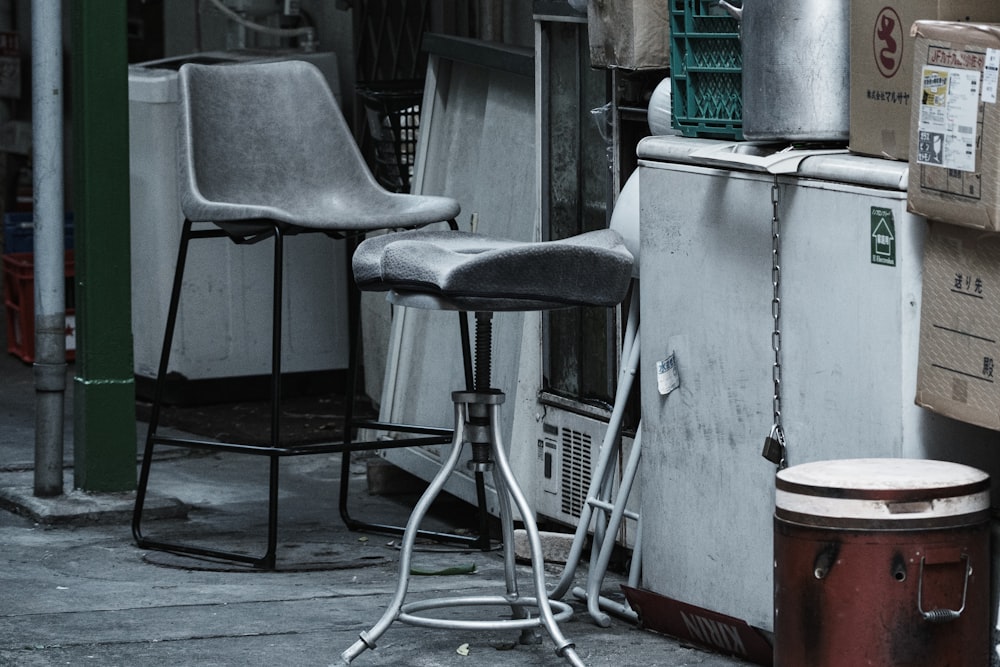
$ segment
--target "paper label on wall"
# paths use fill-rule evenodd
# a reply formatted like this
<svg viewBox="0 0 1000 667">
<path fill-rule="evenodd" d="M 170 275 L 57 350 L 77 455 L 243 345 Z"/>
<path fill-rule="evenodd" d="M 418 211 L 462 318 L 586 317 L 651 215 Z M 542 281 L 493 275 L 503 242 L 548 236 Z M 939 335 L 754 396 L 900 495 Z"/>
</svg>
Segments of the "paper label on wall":
<svg viewBox="0 0 1000 667">
<path fill-rule="evenodd" d="M 918 123 L 918 146 L 917 163 L 970 172 L 975 171 L 976 133 L 980 92 L 980 71 L 926 65 L 922 71 L 922 85 Z"/>
<path fill-rule="evenodd" d="M 679 376 L 675 356 L 672 352 L 667 358 L 656 362 L 656 372 L 658 392 L 662 395 L 667 395 L 679 387 Z"/>
</svg>

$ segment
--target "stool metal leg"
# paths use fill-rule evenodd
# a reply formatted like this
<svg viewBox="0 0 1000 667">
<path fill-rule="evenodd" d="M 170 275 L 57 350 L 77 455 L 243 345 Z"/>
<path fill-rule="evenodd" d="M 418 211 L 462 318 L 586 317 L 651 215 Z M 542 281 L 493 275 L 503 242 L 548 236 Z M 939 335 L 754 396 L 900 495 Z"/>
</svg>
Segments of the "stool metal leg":
<svg viewBox="0 0 1000 667">
<path fill-rule="evenodd" d="M 454 411 L 455 430 L 450 454 L 418 502 L 411 514 L 404 531 L 400 552 L 399 579 L 393 598 L 383 615 L 370 631 L 360 633 L 360 638 L 348 649 L 343 652 L 341 657 L 343 664 L 348 664 L 365 650 L 376 648 L 376 642 L 394 621 L 398 618 L 408 586 L 410 577 L 412 553 L 421 522 L 447 480 L 457 466 L 464 444 L 464 431 L 465 421 L 462 404 L 455 402 Z"/>
<path fill-rule="evenodd" d="M 491 405 L 492 449 L 498 469 L 508 492 L 521 515 L 528 538 L 531 557 L 537 607 L 543 624 L 556 645 L 556 654 L 565 658 L 573 665 L 583 665 L 576 652 L 574 644 L 567 640 L 557 625 L 546 589 L 543 551 L 540 537 L 530 505 L 516 481 L 505 451 L 500 430 L 499 405 Z"/>
<path fill-rule="evenodd" d="M 492 629 L 521 629 L 524 642 L 526 630 L 544 626 L 556 646 L 556 653 L 576 667 L 583 665 L 572 644 L 563 635 L 557 623 L 572 616 L 572 608 L 563 602 L 550 600 L 546 592 L 543 554 L 540 536 L 529 505 L 512 472 L 505 452 L 499 427 L 499 407 L 504 398 L 503 393 L 492 391 L 455 392 L 455 427 L 451 453 L 417 504 L 407 524 L 400 555 L 399 580 L 392 600 L 381 618 L 369 631 L 360 633 L 358 640 L 341 655 L 342 663 L 347 664 L 367 649 L 376 647 L 376 643 L 394 621 L 430 628 L 475 630 Z M 457 465 L 469 430 L 474 448 L 488 444 L 492 458 L 494 477 L 500 504 L 504 543 L 504 569 L 507 595 L 440 598 L 403 604 L 409 582 L 413 547 L 422 521 L 434 500 Z M 535 592 L 534 597 L 521 596 L 517 589 L 513 544 L 513 518 L 511 499 L 521 516 L 528 535 Z M 513 618 L 494 620 L 464 620 L 442 619 L 419 616 L 417 612 L 449 606 L 475 606 L 480 605 L 510 605 Z M 491 463 L 474 455 L 474 462 L 483 469 Z M 537 609 L 539 616 L 531 619 L 528 607 Z M 483 421 L 483 404 L 487 409 Z"/>
<path fill-rule="evenodd" d="M 509 493 L 497 493 L 499 514 L 501 521 L 501 534 L 503 554 L 505 583 L 508 598 L 513 602 L 520 598 L 516 573 L 516 557 L 514 541 L 514 522 Z M 537 643 L 537 636 L 532 629 L 527 628 L 523 630 L 519 641 L 523 644 L 532 644 Z M 505 482 L 499 468 L 492 466 L 492 473 L 495 489 L 500 490 L 505 488 Z M 523 605 L 511 604 L 513 619 L 525 619 L 529 617 Z"/>
</svg>

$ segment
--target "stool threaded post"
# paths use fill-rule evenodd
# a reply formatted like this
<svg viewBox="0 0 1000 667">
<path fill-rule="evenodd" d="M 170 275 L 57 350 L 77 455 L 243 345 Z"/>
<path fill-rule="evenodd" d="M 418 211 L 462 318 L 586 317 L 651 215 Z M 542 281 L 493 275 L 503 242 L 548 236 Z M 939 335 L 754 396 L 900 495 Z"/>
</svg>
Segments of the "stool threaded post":
<svg viewBox="0 0 1000 667">
<path fill-rule="evenodd" d="M 490 389 L 491 381 L 492 328 L 492 312 L 476 312 L 476 339 L 475 362 L 475 385 L 477 391 L 485 391 Z"/>
</svg>

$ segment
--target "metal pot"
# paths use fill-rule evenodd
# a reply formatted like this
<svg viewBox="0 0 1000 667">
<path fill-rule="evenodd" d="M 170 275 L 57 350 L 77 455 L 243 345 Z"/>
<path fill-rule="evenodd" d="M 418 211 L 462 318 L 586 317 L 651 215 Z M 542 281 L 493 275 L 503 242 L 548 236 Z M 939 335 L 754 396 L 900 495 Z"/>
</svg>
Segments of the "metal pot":
<svg viewBox="0 0 1000 667">
<path fill-rule="evenodd" d="M 742 57 L 742 126 L 744 138 L 750 140 L 847 141 L 849 133 L 849 2 L 845 0 L 744 0 L 742 8 L 722 0 L 718 3 L 740 21 Z"/>
</svg>

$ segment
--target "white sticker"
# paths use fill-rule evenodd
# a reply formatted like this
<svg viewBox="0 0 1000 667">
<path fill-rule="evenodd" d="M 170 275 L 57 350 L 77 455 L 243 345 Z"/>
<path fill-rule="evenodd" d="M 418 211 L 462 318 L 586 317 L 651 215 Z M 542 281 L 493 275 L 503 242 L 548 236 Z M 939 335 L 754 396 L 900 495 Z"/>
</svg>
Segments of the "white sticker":
<svg viewBox="0 0 1000 667">
<path fill-rule="evenodd" d="M 981 96 L 982 101 L 986 103 L 994 104 L 997 100 L 998 78 L 1000 78 L 1000 50 L 990 48 L 987 49 L 983 72 L 983 88 Z"/>
<path fill-rule="evenodd" d="M 975 172 L 976 144 L 976 130 L 978 118 L 980 75 L 979 71 L 933 66 L 925 66 L 922 71 L 922 85 L 918 124 L 917 163 L 969 172 Z"/>
<path fill-rule="evenodd" d="M 657 384 L 658 390 L 661 395 L 667 395 L 679 387 L 680 383 L 675 357 L 672 352 L 667 358 L 656 362 L 657 378 Z"/>
</svg>

